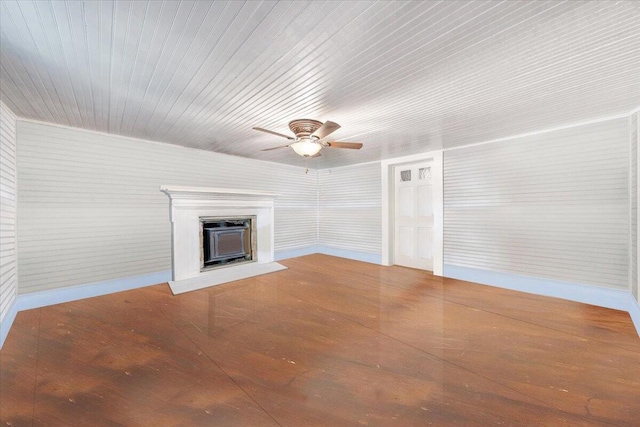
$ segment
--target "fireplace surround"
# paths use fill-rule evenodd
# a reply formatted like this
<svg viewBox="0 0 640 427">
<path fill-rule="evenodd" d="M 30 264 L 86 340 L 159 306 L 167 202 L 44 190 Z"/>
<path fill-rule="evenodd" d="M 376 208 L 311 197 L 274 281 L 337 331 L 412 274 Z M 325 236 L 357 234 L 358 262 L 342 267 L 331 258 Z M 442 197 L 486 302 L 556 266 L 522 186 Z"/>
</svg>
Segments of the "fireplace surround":
<svg viewBox="0 0 640 427">
<path fill-rule="evenodd" d="M 280 270 L 287 268 L 274 261 L 274 201 L 277 195 L 273 193 L 254 191 L 218 188 L 170 186 L 161 186 L 160 190 L 170 198 L 170 217 L 172 233 L 172 280 L 169 284 L 174 294 L 180 293 Z M 246 229 L 243 233 L 238 233 L 239 229 L 230 230 L 225 237 L 242 234 L 242 238 L 253 237 L 250 262 L 239 263 L 233 262 L 211 268 L 203 265 L 204 253 L 203 240 L 204 228 L 203 224 L 212 224 L 217 220 L 225 220 L 252 219 L 251 231 Z M 218 260 L 231 255 L 233 249 L 237 249 L 238 243 L 230 239 L 222 244 L 231 244 L 223 251 L 229 251 Z M 221 238 L 226 233 L 218 234 L 218 246 Z M 226 228 L 232 228 L 233 224 L 229 223 Z M 214 240 L 217 233 L 211 232 Z M 237 250 L 237 256 L 243 251 Z"/>
</svg>

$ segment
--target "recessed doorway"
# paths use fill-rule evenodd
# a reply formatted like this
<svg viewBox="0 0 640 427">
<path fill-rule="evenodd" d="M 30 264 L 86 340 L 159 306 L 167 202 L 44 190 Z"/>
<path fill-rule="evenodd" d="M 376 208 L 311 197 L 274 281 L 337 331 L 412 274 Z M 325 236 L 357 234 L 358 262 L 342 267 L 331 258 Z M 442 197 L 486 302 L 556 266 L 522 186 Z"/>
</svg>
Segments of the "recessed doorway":
<svg viewBox="0 0 640 427">
<path fill-rule="evenodd" d="M 394 249 L 393 264 L 432 271 L 433 267 L 433 224 L 434 220 L 433 197 L 433 160 L 394 166 L 394 194 L 395 198 L 394 219 Z"/>
<path fill-rule="evenodd" d="M 386 160 L 382 162 L 383 210 L 383 222 L 382 265 L 399 265 L 433 271 L 435 275 L 442 276 L 443 266 L 443 161 L 442 151 Z"/>
</svg>

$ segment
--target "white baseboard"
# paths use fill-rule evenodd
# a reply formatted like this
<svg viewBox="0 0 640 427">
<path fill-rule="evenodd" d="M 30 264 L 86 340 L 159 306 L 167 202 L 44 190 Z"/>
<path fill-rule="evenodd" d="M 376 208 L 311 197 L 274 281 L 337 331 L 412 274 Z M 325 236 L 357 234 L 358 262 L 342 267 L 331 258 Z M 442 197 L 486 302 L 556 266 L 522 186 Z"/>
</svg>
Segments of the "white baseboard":
<svg viewBox="0 0 640 427">
<path fill-rule="evenodd" d="M 540 295 L 554 297 L 619 310 L 628 311 L 629 304 L 628 299 L 630 292 L 626 290 L 607 288 L 589 285 L 564 282 L 548 279 L 525 276 L 509 273 L 491 271 L 449 264 L 444 265 L 444 276 L 457 279 Z"/>
<path fill-rule="evenodd" d="M 171 281 L 171 270 L 130 277 L 61 288 L 18 295 L 16 303 L 18 311 L 31 309 L 108 294 L 118 292 L 139 288 L 160 283 Z"/>
<path fill-rule="evenodd" d="M 640 337 L 640 302 L 635 300 L 632 294 L 630 294 L 629 307 L 628 311 L 631 318 L 638 334 Z"/>
<path fill-rule="evenodd" d="M 305 247 L 287 250 L 275 251 L 274 256 L 274 261 L 278 261 L 286 259 L 298 257 L 318 253 L 318 245 L 312 245 Z"/>
<path fill-rule="evenodd" d="M 317 252 L 323 254 L 344 258 L 380 265 L 382 261 L 382 257 L 380 253 L 371 253 L 367 252 L 344 249 L 323 245 L 317 245 Z"/>
<path fill-rule="evenodd" d="M 0 349 L 1 349 L 18 312 L 16 301 L 14 301 L 9 308 L 4 317 L 0 323 Z"/>
<path fill-rule="evenodd" d="M 365 262 L 381 265 L 382 256 L 378 253 L 372 253 L 339 248 L 323 245 L 315 245 L 302 248 L 284 251 L 279 251 L 275 253 L 275 261 L 315 254 L 317 253 Z"/>
</svg>

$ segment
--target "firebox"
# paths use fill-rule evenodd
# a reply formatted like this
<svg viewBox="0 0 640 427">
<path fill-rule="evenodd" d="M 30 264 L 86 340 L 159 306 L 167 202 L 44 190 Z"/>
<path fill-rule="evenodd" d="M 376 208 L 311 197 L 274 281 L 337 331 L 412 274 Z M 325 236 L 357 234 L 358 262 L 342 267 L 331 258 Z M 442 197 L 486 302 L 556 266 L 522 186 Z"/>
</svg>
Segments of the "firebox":
<svg viewBox="0 0 640 427">
<path fill-rule="evenodd" d="M 256 244 L 255 217 L 233 217 L 229 218 L 213 217 L 200 217 L 201 231 L 201 271 L 228 265 L 254 261 L 254 256 Z"/>
</svg>

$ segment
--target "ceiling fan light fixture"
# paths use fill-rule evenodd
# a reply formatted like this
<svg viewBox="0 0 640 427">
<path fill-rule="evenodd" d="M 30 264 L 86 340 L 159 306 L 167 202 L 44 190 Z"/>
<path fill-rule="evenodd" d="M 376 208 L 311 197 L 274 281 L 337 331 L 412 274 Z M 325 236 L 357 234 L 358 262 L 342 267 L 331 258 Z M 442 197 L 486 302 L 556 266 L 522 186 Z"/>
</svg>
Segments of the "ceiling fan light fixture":
<svg viewBox="0 0 640 427">
<path fill-rule="evenodd" d="M 298 155 L 305 157 L 310 157 L 316 155 L 321 149 L 323 146 L 314 139 L 308 138 L 301 138 L 301 139 L 289 145 Z"/>
<path fill-rule="evenodd" d="M 253 127 L 253 129 L 259 131 L 282 137 L 293 142 L 287 145 L 263 149 L 260 151 L 269 151 L 277 149 L 289 147 L 293 149 L 295 153 L 303 157 L 315 157 L 320 155 L 319 152 L 324 147 L 336 148 L 357 149 L 362 148 L 363 144 L 355 142 L 326 141 L 326 137 L 340 128 L 340 124 L 330 121 L 323 123 L 317 120 L 309 119 L 298 119 L 289 122 L 289 127 L 295 137 L 258 127 Z"/>
</svg>

